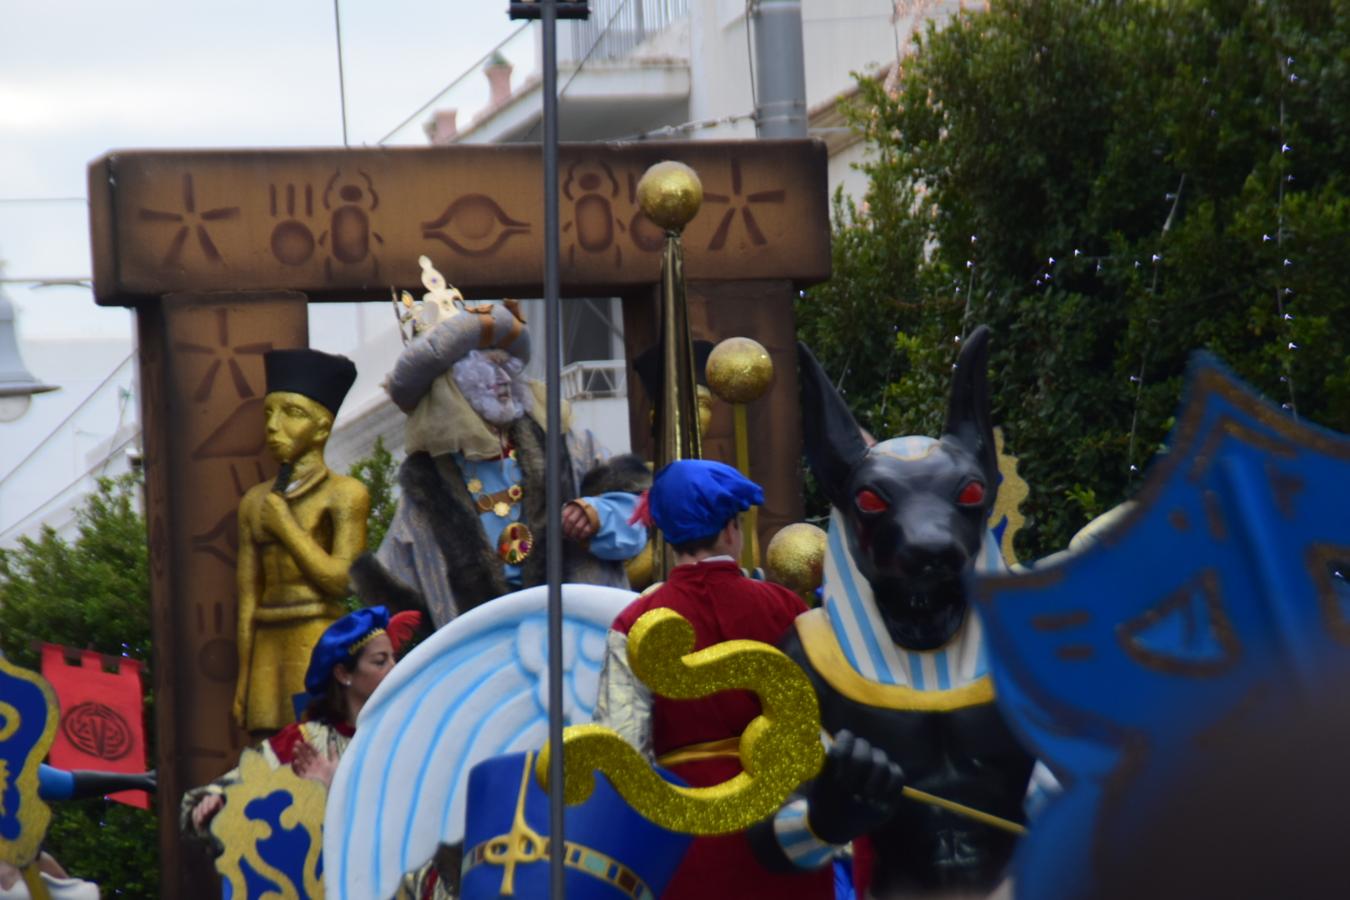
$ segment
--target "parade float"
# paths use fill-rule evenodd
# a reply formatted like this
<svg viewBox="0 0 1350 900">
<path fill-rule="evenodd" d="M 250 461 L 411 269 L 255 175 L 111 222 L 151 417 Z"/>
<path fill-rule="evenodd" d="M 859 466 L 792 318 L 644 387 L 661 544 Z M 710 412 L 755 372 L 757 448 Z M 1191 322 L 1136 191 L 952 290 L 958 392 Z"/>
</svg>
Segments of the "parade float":
<svg viewBox="0 0 1350 900">
<path fill-rule="evenodd" d="M 1192 784 L 1206 784 L 1213 804 L 1184 822 L 1240 818 L 1246 796 L 1204 780 L 1202 753 L 1242 758 L 1245 740 L 1273 721 L 1297 735 L 1345 664 L 1348 439 L 1291 419 L 1208 360 L 1198 360 L 1165 457 L 1148 473 L 1135 504 L 1066 555 L 1007 571 L 1024 489 L 990 419 L 986 330 L 963 332 L 941 434 L 867 439 L 784 315 L 797 288 L 829 276 L 824 154 L 811 142 L 554 146 L 547 126 L 543 162 L 533 148 L 109 153 L 89 168 L 97 298 L 137 310 L 155 632 L 164 895 L 400 897 L 659 897 L 700 839 L 740 834 L 767 873 L 846 871 L 850 889 L 875 897 L 1003 893 L 1029 897 L 1152 895 L 1217 876 L 1224 846 L 1175 838 L 1197 852 L 1162 855 Z M 557 402 L 558 294 L 623 293 L 631 359 L 657 346 L 661 386 L 630 414 L 635 443 L 659 474 L 678 461 L 723 458 L 766 487 L 738 562 L 767 572 L 814 605 L 778 640 L 698 644 L 690 622 L 659 608 L 630 624 L 614 657 L 613 625 L 638 595 L 611 584 L 564 583 L 571 541 L 604 563 L 640 506 L 633 483 L 584 486 L 591 472 Z M 385 301 L 392 286 L 409 356 L 390 361 L 392 398 L 422 430 L 423 472 L 410 466 L 395 542 L 355 565 L 367 617 L 347 633 L 335 573 L 358 558 L 362 500 L 322 467 L 323 438 L 344 392 L 333 378 L 273 378 L 269 353 L 308 353 L 307 302 L 358 298 Z M 732 690 L 753 692 L 758 711 L 732 740 L 688 748 L 739 770 L 719 784 L 690 786 L 596 717 L 604 671 L 617 659 L 654 698 L 697 702 Z M 39 678 L 0 661 L 0 856 L 42 897 L 33 867 L 47 817 L 36 768 L 62 715 Z M 340 692 L 395 631 L 377 608 L 421 613 L 428 636 L 374 685 L 342 730 L 289 721 L 254 750 L 239 725 L 273 730 L 250 714 L 258 681 L 289 671 L 265 705 L 278 716 L 302 669 L 311 701 Z M 513 381 L 530 345 L 519 309 L 491 299 L 545 287 L 546 384 L 496 399 L 522 408 L 497 421 L 472 404 L 461 360 L 486 360 L 488 384 Z M 442 443 L 424 398 L 458 390 L 497 448 Z M 742 338 L 707 359 L 709 390 L 732 408 L 721 433 L 699 431 L 694 339 Z M 800 445 L 833 508 L 827 533 L 802 523 L 797 472 Z M 178 828 L 181 797 L 214 781 L 214 813 L 195 847 Z M 1256 861 L 1276 883 L 1334 885 L 1335 872 L 1285 856 Z M 1316 798 L 1265 802 L 1259 835 L 1291 827 Z M 666 580 L 680 548 L 651 533 L 650 569 Z M 292 769 L 300 756 L 331 762 L 326 788 Z M 257 634 L 281 622 L 283 635 L 259 661 Z M 300 437 L 292 448 L 268 429 L 274 417 Z M 1140 865 L 1120 849 L 1138 846 L 1161 855 Z M 396 292 L 421 281 L 422 304 Z"/>
</svg>

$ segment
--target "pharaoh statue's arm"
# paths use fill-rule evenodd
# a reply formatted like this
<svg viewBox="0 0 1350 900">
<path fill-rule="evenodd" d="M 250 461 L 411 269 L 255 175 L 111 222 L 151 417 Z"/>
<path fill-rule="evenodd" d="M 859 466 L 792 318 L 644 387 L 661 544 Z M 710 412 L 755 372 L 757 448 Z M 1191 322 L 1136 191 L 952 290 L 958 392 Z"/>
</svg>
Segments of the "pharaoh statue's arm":
<svg viewBox="0 0 1350 900">
<path fill-rule="evenodd" d="M 285 500 L 279 495 L 270 492 L 262 498 L 262 526 L 272 533 L 287 549 L 303 574 L 327 596 L 339 598 L 348 592 L 348 570 L 357 556 L 365 550 L 370 498 L 365 487 L 353 479 L 343 479 L 335 483 L 334 496 L 328 510 L 333 526 L 333 548 L 330 554 L 296 522 Z"/>
<path fill-rule="evenodd" d="M 254 634 L 254 618 L 261 588 L 261 569 L 251 522 L 255 516 L 256 500 L 247 494 L 241 502 L 238 514 L 239 534 L 236 575 L 237 583 L 237 608 L 238 612 L 237 649 L 239 662 L 235 696 L 232 709 L 235 722 L 244 727 L 245 702 L 248 692 Z"/>
</svg>

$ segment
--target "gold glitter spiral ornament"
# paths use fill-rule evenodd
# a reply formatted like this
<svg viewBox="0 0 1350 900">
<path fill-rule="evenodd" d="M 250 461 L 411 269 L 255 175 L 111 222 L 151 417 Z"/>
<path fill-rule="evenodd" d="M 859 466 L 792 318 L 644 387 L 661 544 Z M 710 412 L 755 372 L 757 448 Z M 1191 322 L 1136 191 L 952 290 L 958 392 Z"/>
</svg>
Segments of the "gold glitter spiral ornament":
<svg viewBox="0 0 1350 900">
<path fill-rule="evenodd" d="M 738 832 L 775 813 L 800 784 L 818 774 L 824 762 L 818 701 L 807 675 L 782 652 L 767 644 L 746 640 L 726 641 L 693 653 L 695 637 L 692 625 L 672 609 L 653 609 L 639 618 L 629 633 L 629 662 L 635 674 L 656 694 L 672 699 L 696 699 L 727 690 L 749 689 L 758 695 L 763 710 L 742 732 L 739 749 L 743 772 L 724 782 L 705 788 L 680 787 L 664 781 L 641 753 L 611 729 L 595 724 L 571 726 L 564 730 L 564 801 L 571 806 L 585 801 L 594 789 L 594 772 L 601 771 L 632 807 L 655 824 L 676 832 L 707 835 Z M 550 748 L 546 745 L 536 764 L 536 777 L 546 790 Z"/>
<path fill-rule="evenodd" d="M 765 556 L 766 575 L 768 579 L 785 586 L 804 597 L 809 597 L 822 583 L 827 536 L 824 530 L 808 523 L 794 523 L 778 531 L 769 543 Z"/>
<path fill-rule="evenodd" d="M 744 337 L 733 337 L 721 341 L 711 352 L 707 360 L 706 373 L 709 389 L 725 402 L 742 404 L 754 402 L 766 393 L 772 384 L 774 373 L 773 363 L 767 350 L 755 340 Z"/>
<path fill-rule="evenodd" d="M 637 200 L 644 214 L 653 222 L 668 232 L 680 232 L 698 211 L 704 196 L 700 179 L 691 167 L 677 161 L 663 161 L 649 167 L 637 184 Z"/>
</svg>

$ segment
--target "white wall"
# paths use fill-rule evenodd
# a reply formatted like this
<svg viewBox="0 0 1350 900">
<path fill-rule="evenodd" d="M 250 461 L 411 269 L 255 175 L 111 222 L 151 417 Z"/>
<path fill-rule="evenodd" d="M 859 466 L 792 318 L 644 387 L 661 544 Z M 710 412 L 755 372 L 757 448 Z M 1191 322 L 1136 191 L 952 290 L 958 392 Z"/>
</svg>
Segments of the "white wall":
<svg viewBox="0 0 1350 900">
<path fill-rule="evenodd" d="M 134 353 L 124 340 L 24 339 L 21 351 L 28 368 L 38 379 L 62 387 L 58 392 L 34 396 L 30 408 L 20 420 L 0 425 L 0 547 L 13 547 L 21 536 L 35 536 L 46 523 L 68 538 L 73 534 L 76 509 L 100 476 L 116 476 L 129 470 L 129 459 L 125 450 L 139 448 L 139 414 Z M 23 440 L 5 440 L 6 434 L 24 435 Z"/>
</svg>

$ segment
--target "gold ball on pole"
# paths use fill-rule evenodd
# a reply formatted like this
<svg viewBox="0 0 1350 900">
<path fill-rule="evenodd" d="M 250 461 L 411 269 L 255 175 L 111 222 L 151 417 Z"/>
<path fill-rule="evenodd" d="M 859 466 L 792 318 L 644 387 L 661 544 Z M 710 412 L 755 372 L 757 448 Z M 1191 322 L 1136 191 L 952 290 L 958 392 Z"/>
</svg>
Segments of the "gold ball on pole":
<svg viewBox="0 0 1350 900">
<path fill-rule="evenodd" d="M 677 161 L 662 161 L 648 168 L 637 185 L 637 199 L 644 214 L 653 222 L 667 231 L 678 232 L 698 213 L 703 197 L 703 190 L 698 174 L 690 167 Z"/>
<path fill-rule="evenodd" d="M 734 337 L 723 340 L 711 352 L 707 361 L 706 373 L 709 389 L 726 403 L 750 403 L 760 398 L 771 386 L 774 374 L 773 362 L 766 349 L 752 338 Z"/>
<path fill-rule="evenodd" d="M 826 548 L 826 533 L 818 527 L 807 523 L 794 523 L 778 531 L 769 543 L 765 558 L 766 577 L 770 580 L 783 585 L 803 596 L 811 594 L 823 582 L 823 566 Z"/>
</svg>

